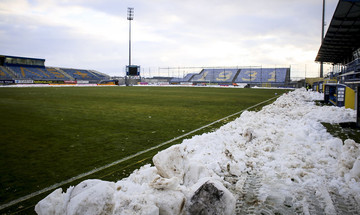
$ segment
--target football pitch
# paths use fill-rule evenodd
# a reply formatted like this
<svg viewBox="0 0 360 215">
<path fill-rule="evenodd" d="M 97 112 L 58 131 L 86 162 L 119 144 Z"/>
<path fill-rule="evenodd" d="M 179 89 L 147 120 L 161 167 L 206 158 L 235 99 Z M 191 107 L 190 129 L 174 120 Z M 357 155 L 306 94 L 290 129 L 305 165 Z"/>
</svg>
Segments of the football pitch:
<svg viewBox="0 0 360 215">
<path fill-rule="evenodd" d="M 0 88 L 0 130 L 1 134 L 0 155 L 0 206 L 60 182 L 97 169 L 180 136 L 225 117 L 255 105 L 288 91 L 277 89 L 258 89 L 183 87 L 55 87 L 53 88 Z M 87 178 L 96 178 L 115 181 L 127 176 L 135 169 L 147 163 L 151 163 L 151 158 L 156 152 L 173 144 L 181 142 L 182 138 L 157 149 L 144 153 L 131 159 L 82 178 L 74 180 L 63 186 L 65 188 L 74 185 Z M 219 127 L 226 122 L 220 122 L 183 138 L 189 138 L 193 135 L 208 132 Z"/>
</svg>

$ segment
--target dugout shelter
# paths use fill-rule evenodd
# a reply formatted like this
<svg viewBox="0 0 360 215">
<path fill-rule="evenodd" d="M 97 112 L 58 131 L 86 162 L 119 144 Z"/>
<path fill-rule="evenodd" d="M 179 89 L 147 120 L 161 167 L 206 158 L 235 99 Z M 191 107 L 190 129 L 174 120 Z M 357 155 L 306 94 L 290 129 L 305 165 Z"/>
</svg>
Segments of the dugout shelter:
<svg viewBox="0 0 360 215">
<path fill-rule="evenodd" d="M 352 98 L 355 98 L 355 91 L 349 87 L 345 86 L 347 85 L 330 83 L 329 84 L 325 84 L 324 98 L 324 102 L 326 103 L 335 105 L 335 106 L 348 108 L 355 109 L 355 100 Z"/>
</svg>

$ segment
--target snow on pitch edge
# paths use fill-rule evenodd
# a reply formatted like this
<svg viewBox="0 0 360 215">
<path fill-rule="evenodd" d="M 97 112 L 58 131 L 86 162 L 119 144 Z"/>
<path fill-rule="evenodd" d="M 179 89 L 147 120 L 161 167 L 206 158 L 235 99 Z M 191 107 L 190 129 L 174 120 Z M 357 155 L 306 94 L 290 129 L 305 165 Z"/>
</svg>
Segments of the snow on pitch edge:
<svg viewBox="0 0 360 215">
<path fill-rule="evenodd" d="M 60 187 L 38 203 L 35 208 L 37 214 L 360 214 L 360 147 L 352 140 L 343 141 L 330 135 L 320 122 L 334 123 L 355 121 L 355 111 L 353 110 L 329 106 L 316 106 L 313 100 L 322 100 L 322 94 L 301 89 L 282 96 L 258 112 L 245 111 L 239 118 L 214 132 L 193 137 L 158 153 L 153 159 L 155 166 L 146 165 L 135 171 L 130 176 L 115 183 L 98 180 L 86 180 L 74 187 L 69 187 L 64 193 Z"/>
</svg>

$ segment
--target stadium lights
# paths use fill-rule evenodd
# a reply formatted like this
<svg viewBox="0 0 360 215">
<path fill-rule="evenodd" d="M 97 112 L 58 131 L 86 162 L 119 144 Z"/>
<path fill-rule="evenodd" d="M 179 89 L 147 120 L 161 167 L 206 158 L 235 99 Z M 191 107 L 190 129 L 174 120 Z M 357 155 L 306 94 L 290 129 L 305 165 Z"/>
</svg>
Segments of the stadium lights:
<svg viewBox="0 0 360 215">
<path fill-rule="evenodd" d="M 128 15 L 127 19 L 129 20 L 133 20 L 134 12 L 134 8 L 132 8 L 128 7 Z"/>
<path fill-rule="evenodd" d="M 131 64 L 131 20 L 133 20 L 134 16 L 134 8 L 132 8 L 128 7 L 128 11 L 126 12 L 128 12 L 127 16 L 127 20 L 129 20 L 129 67 Z"/>
</svg>

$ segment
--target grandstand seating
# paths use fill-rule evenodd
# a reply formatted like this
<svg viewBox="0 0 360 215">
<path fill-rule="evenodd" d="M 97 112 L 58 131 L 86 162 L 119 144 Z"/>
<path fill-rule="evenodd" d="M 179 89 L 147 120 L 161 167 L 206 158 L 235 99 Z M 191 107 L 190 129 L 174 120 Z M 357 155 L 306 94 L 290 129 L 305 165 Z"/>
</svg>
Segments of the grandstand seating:
<svg viewBox="0 0 360 215">
<path fill-rule="evenodd" d="M 54 68 L 46 67 L 46 71 L 50 74 L 56 77 L 55 78 L 55 79 L 58 78 L 56 79 L 69 80 L 69 78 L 65 76 L 62 72 Z"/>
<path fill-rule="evenodd" d="M 359 58 L 355 60 L 346 65 L 346 67 L 347 65 L 346 72 L 360 72 L 360 58 Z"/>
<path fill-rule="evenodd" d="M 4 67 L 2 66 L 0 66 L 0 80 L 11 80 L 13 79 L 11 75 L 9 74 L 8 73 Z"/>
<path fill-rule="evenodd" d="M 241 69 L 239 74 L 235 81 L 237 83 L 266 83 L 270 82 L 277 83 L 285 83 L 287 75 L 288 75 L 288 69 L 286 68 L 249 68 L 247 69 Z"/>
<path fill-rule="evenodd" d="M 198 75 L 194 75 L 192 79 L 190 80 L 193 82 L 200 82 L 219 83 L 232 83 L 238 71 L 238 69 L 203 69 Z"/>
<path fill-rule="evenodd" d="M 64 76 L 65 75 L 53 68 L 40 67 L 20 66 L 9 66 L 8 68 L 12 70 L 16 75 L 19 78 L 25 79 L 40 80 L 69 80 L 69 78 Z"/>
<path fill-rule="evenodd" d="M 172 78 L 170 82 L 173 83 L 188 82 L 190 82 L 191 78 L 195 75 L 197 74 L 195 73 L 190 73 L 185 76 L 186 77 L 180 78 Z"/>
<path fill-rule="evenodd" d="M 101 73 L 94 70 L 89 70 L 89 72 L 90 72 L 99 78 L 99 79 L 104 80 L 110 79 L 108 78 L 110 77 L 106 75 Z"/>
<path fill-rule="evenodd" d="M 183 79 L 183 82 L 189 82 L 193 77 L 196 73 L 191 73 L 187 74 Z"/>
<path fill-rule="evenodd" d="M 183 78 L 172 78 L 170 81 L 170 83 L 178 83 L 183 82 Z"/>
<path fill-rule="evenodd" d="M 103 80 L 109 80 L 110 77 L 108 75 L 92 70 L 64 69 L 66 68 L 45 67 L 45 59 L 29 58 L 20 57 L 12 56 L 6 56 L 0 55 L 0 79 L 5 81 L 10 80 L 16 81 L 20 79 L 22 84 L 29 80 L 38 81 L 46 81 L 46 83 L 64 83 L 64 81 L 70 81 L 79 80 L 88 81 L 88 83 L 98 83 Z"/>
<path fill-rule="evenodd" d="M 344 78 L 342 79 L 345 83 L 352 82 L 356 82 L 360 81 L 360 58 L 358 58 L 353 61 L 347 64 L 345 69 L 344 74 L 340 75 Z"/>
<path fill-rule="evenodd" d="M 102 80 L 102 78 L 87 70 L 69 69 L 61 69 L 65 72 L 74 78 L 74 79 L 79 80 Z"/>
<path fill-rule="evenodd" d="M 44 67 L 22 66 L 16 66 L 12 65 L 7 67 L 12 70 L 16 76 L 16 78 L 24 79 L 41 80 L 68 80 L 72 79 L 79 80 L 94 80 L 98 81 L 103 80 L 109 78 L 103 74 L 92 71 L 86 70 L 68 69 L 64 69 L 60 68 L 58 69 L 51 67 Z M 5 71 L 1 70 L 1 76 L 9 75 Z M 13 78 L 10 76 L 11 80 Z"/>
</svg>

